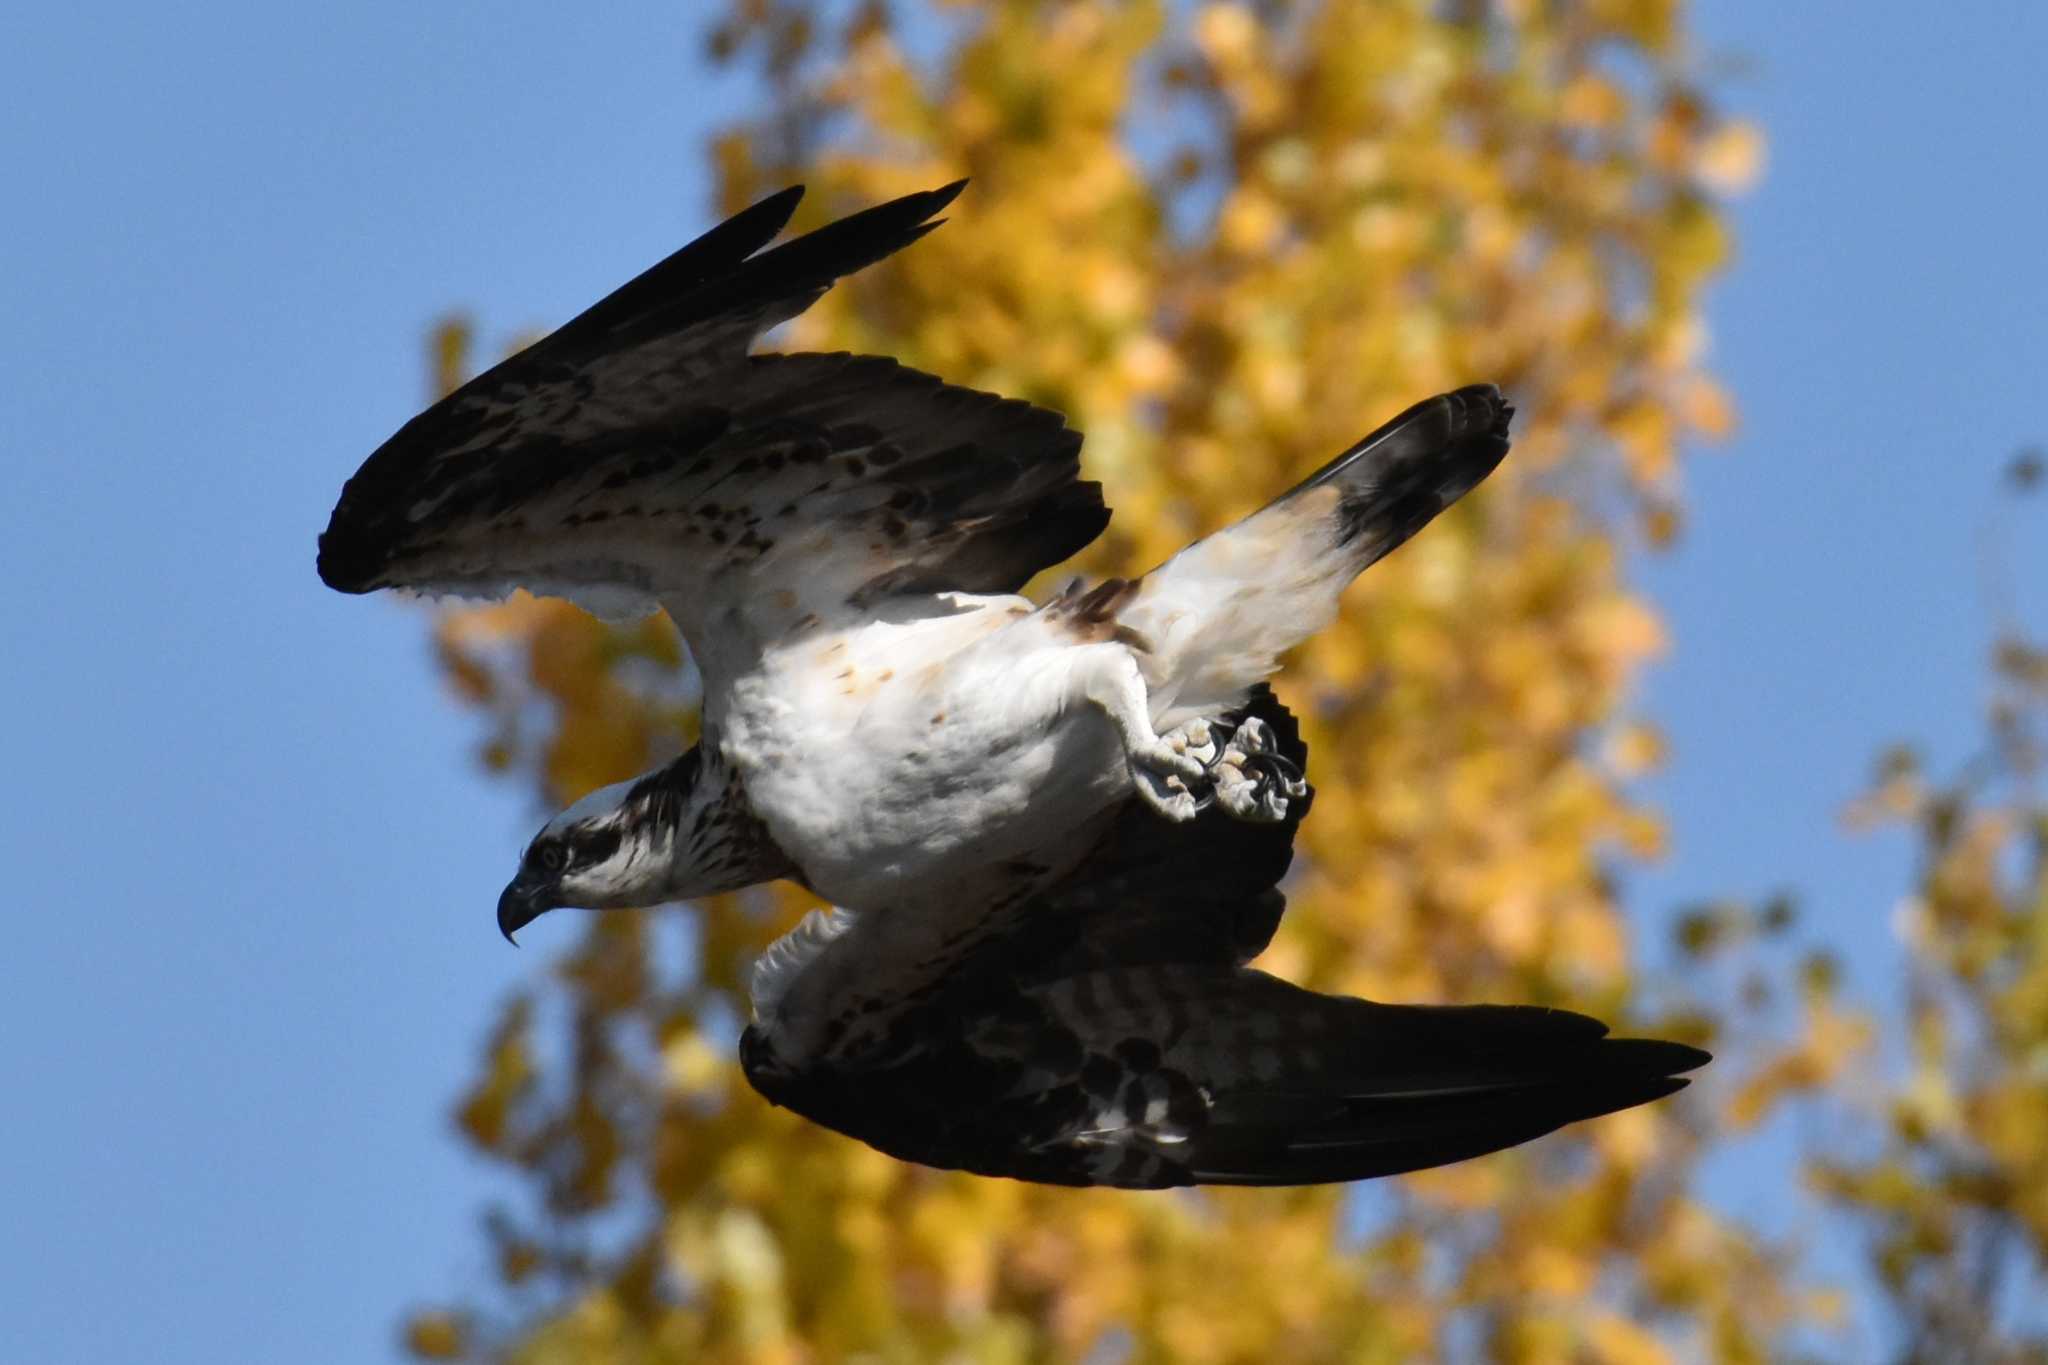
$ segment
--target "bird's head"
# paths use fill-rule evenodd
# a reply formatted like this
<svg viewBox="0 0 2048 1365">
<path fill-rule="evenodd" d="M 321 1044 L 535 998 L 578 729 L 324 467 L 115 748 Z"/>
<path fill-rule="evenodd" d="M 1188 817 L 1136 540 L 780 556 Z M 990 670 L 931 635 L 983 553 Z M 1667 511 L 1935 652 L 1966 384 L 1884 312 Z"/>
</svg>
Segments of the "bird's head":
<svg viewBox="0 0 2048 1365">
<path fill-rule="evenodd" d="M 595 790 L 550 820 L 527 846 L 516 875 L 500 896 L 497 920 L 506 937 L 552 908 L 606 909 L 643 906 L 727 888 L 700 886 L 688 849 L 677 846 L 687 827 L 685 817 L 697 797 L 702 764 L 695 748 L 668 767 L 647 776 Z"/>
<path fill-rule="evenodd" d="M 518 873 L 499 898 L 498 923 L 506 937 L 550 909 L 569 906 L 594 909 L 639 907 L 732 891 L 797 872 L 735 792 L 730 775 L 702 744 L 656 772 L 592 792 L 548 822 L 527 847 Z"/>
<path fill-rule="evenodd" d="M 666 870 L 666 835 L 636 820 L 632 793 L 637 783 L 628 782 L 596 790 L 548 822 L 528 845 L 516 875 L 500 896 L 498 924 L 509 940 L 513 932 L 548 910 L 566 906 L 595 909 L 643 905 L 656 901 Z"/>
</svg>

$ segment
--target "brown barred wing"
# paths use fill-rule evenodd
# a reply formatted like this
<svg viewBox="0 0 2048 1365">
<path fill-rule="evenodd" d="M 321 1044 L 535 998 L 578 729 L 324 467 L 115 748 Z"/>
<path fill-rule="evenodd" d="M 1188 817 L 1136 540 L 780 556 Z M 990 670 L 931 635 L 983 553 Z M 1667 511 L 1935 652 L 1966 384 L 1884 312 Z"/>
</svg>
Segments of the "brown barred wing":
<svg viewBox="0 0 2048 1365">
<path fill-rule="evenodd" d="M 408 423 L 348 481 L 319 547 L 320 576 L 348 593 L 387 588 L 496 597 L 518 586 L 572 597 L 611 616 L 670 606 L 688 634 L 701 631 L 713 610 L 747 619 L 793 590 L 808 605 L 887 591 L 1007 591 L 1091 541 L 1107 521 L 1098 486 L 1078 481 L 1078 437 L 1056 412 L 947 384 L 878 356 L 747 354 L 758 334 L 806 309 L 835 280 L 915 242 L 960 188 L 959 184 L 880 205 L 772 249 L 761 250 L 786 222 L 801 191 L 787 190 L 737 215 L 533 346 L 479 376 Z"/>
</svg>

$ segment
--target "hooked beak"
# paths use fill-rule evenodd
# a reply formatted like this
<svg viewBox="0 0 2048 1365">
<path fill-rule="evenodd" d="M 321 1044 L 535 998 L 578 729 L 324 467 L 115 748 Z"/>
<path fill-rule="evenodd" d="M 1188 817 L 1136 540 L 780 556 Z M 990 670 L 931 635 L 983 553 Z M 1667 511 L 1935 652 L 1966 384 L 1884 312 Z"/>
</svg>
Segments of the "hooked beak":
<svg viewBox="0 0 2048 1365">
<path fill-rule="evenodd" d="M 549 888 L 537 880 L 522 876 L 514 879 L 501 894 L 497 912 L 498 925 L 505 938 L 516 946 L 515 932 L 556 905 L 548 894 Z"/>
</svg>

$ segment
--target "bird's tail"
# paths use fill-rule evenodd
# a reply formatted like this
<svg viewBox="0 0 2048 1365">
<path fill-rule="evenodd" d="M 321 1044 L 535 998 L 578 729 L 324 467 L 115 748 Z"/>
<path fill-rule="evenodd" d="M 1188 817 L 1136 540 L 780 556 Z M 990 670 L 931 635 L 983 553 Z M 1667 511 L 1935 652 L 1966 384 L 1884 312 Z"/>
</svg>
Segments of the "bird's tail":
<svg viewBox="0 0 2048 1365">
<path fill-rule="evenodd" d="M 1508 426 L 1514 410 L 1493 385 L 1474 385 L 1424 400 L 1376 430 L 1259 512 L 1190 546 L 1145 577 L 1116 618 L 1148 646 L 1141 659 L 1151 693 L 1153 720 L 1162 728 L 1240 703 L 1247 688 L 1275 670 L 1281 653 L 1330 624 L 1342 590 L 1362 571 L 1396 548 L 1493 471 L 1508 450 Z"/>
</svg>

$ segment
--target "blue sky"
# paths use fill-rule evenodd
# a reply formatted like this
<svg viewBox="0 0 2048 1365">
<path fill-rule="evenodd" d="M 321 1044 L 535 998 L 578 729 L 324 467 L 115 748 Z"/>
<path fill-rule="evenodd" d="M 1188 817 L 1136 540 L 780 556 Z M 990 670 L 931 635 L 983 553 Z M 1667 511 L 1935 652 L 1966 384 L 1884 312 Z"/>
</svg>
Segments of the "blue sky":
<svg viewBox="0 0 2048 1365">
<path fill-rule="evenodd" d="M 1 218 L 0 564 L 15 583 L 0 690 L 10 794 L 0 832 L 13 902 L 0 969 L 0 1083 L 9 1234 L 0 1239 L 0 1331 L 14 1360 L 352 1361 L 390 1358 L 404 1307 L 479 1286 L 488 1275 L 473 1217 L 493 1182 L 452 1140 L 444 1117 L 496 1001 L 570 931 L 540 923 L 521 954 L 495 940 L 492 897 L 535 818 L 522 793 L 477 776 L 473 724 L 439 689 L 416 610 L 327 594 L 312 575 L 312 547 L 342 476 L 422 401 L 421 329 L 442 308 L 479 307 L 487 341 L 564 318 L 707 223 L 701 139 L 746 93 L 702 71 L 694 34 L 670 7 L 367 5 L 310 10 L 235 3 L 176 10 L 84 4 L 22 11 L 0 50 L 10 208 Z M 1799 891 L 1815 931 L 1845 947 L 1857 988 L 1882 998 L 1897 964 L 1887 918 L 1907 872 L 1903 841 L 1844 839 L 1835 819 L 1881 741 L 1908 737 L 1952 759 L 1973 743 L 1987 629 L 1976 540 L 1997 471 L 2016 445 L 2048 436 L 2035 399 L 2048 370 L 2048 197 L 2039 174 L 2048 9 L 2020 0 L 1956 10 L 1726 0 L 1696 9 L 1704 57 L 1743 56 L 1726 102 L 1765 123 L 1773 150 L 1762 190 L 1736 208 L 1742 256 L 1712 297 L 1716 363 L 1746 412 L 1738 439 L 1691 464 L 1688 538 L 1642 571 L 1678 642 L 1644 692 L 1674 740 L 1674 767 L 1650 787 L 1674 823 L 1673 857 L 1629 879 L 1628 899 L 1647 926 L 1700 894 Z M 1770 1140 L 1715 1180 L 1730 1206 L 1789 1227 Z M 2015 583 L 2048 583 L 2039 516 L 2014 530 Z"/>
</svg>

